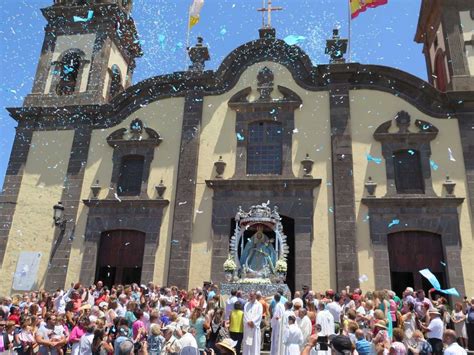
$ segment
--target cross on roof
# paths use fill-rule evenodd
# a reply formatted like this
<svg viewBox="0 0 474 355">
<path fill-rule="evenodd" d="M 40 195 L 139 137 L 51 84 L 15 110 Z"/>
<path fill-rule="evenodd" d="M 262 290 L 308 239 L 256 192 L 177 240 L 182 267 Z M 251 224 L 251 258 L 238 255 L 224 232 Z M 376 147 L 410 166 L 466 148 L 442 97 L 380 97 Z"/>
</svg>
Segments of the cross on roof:
<svg viewBox="0 0 474 355">
<path fill-rule="evenodd" d="M 265 8 L 265 0 L 262 0 L 262 8 L 257 9 L 257 11 L 262 12 L 262 28 L 271 28 L 271 13 L 274 11 L 280 11 L 284 9 L 281 7 L 272 7 L 272 0 L 267 0 L 267 5 Z M 267 23 L 265 26 L 265 12 L 267 12 Z"/>
</svg>

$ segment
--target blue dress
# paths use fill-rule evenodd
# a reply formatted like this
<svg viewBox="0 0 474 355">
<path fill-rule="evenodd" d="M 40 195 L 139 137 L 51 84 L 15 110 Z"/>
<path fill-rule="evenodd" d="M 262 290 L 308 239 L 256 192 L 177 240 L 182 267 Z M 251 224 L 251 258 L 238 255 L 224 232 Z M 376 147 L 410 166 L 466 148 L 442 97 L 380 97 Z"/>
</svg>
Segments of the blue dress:
<svg viewBox="0 0 474 355">
<path fill-rule="evenodd" d="M 194 323 L 191 319 L 190 322 L 190 327 L 196 329 L 196 333 L 195 337 L 197 342 L 198 348 L 202 350 L 205 349 L 206 345 L 206 334 L 204 328 L 205 318 L 201 315 Z"/>
</svg>

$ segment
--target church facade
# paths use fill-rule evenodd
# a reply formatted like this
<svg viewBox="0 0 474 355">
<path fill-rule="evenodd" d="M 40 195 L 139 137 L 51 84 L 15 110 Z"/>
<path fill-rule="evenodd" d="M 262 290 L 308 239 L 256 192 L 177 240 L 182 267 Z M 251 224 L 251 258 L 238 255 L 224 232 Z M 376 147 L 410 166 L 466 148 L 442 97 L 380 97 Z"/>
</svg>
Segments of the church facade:
<svg viewBox="0 0 474 355">
<path fill-rule="evenodd" d="M 331 64 L 315 66 L 300 48 L 278 39 L 273 28 L 260 29 L 259 38 L 234 49 L 214 72 L 204 68 L 210 52 L 200 41 L 188 51 L 192 64 L 187 71 L 154 77 L 131 85 L 135 61 L 142 54 L 133 20 L 129 15 L 132 1 L 94 1 L 60 0 L 42 11 L 48 23 L 34 84 L 22 107 L 7 109 L 18 124 L 0 202 L 0 294 L 7 294 L 33 288 L 58 289 L 78 280 L 87 285 L 99 279 L 109 283 L 149 282 L 188 288 L 202 285 L 203 281 L 224 282 L 223 265 L 228 256 L 237 213 L 262 204 L 277 206 L 288 247 L 287 283 L 294 290 L 306 284 L 318 290 L 360 286 L 364 289 L 400 289 L 406 286 L 430 287 L 417 271 L 428 267 L 445 287 L 456 287 L 461 295 L 474 293 L 474 216 L 474 42 L 474 10 L 467 0 L 436 1 L 436 12 L 423 0 L 416 40 L 423 43 L 431 83 L 393 68 L 334 60 Z M 72 21 L 75 15 L 85 20 L 90 9 L 95 13 L 86 23 Z"/>
</svg>

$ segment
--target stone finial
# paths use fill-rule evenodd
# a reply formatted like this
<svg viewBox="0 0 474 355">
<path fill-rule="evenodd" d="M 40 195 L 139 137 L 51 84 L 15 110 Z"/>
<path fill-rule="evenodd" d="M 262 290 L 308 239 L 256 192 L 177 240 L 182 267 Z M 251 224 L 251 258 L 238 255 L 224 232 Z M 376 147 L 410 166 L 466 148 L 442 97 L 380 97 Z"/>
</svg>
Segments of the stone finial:
<svg viewBox="0 0 474 355">
<path fill-rule="evenodd" d="M 155 189 L 157 193 L 157 199 L 163 199 L 163 196 L 165 191 L 167 187 L 164 184 L 162 179 L 161 179 L 159 184 L 155 186 Z"/>
<path fill-rule="evenodd" d="M 446 180 L 444 181 L 443 185 L 446 191 L 446 197 L 455 197 L 454 191 L 456 184 L 455 182 L 451 181 L 449 176 L 446 176 Z"/>
<path fill-rule="evenodd" d="M 192 64 L 189 68 L 190 71 L 198 72 L 202 72 L 204 70 L 206 61 L 210 60 L 209 51 L 207 47 L 203 45 L 203 37 L 197 37 L 197 44 L 194 46 L 188 49 L 188 54 L 192 63 Z"/>
<path fill-rule="evenodd" d="M 333 35 L 332 39 L 326 40 L 325 54 L 327 54 L 331 57 L 330 62 L 332 64 L 346 63 L 345 62 L 344 54 L 345 55 L 347 51 L 348 39 L 341 39 L 339 35 L 339 29 L 335 28 L 333 30 Z"/>
<path fill-rule="evenodd" d="M 405 111 L 399 111 L 396 116 L 395 119 L 397 125 L 399 129 L 399 133 L 407 133 L 410 125 L 411 119 L 410 114 Z"/>
<path fill-rule="evenodd" d="M 365 187 L 367 191 L 368 195 L 367 197 L 373 198 L 377 197 L 375 196 L 375 192 L 377 185 L 377 183 L 373 181 L 371 176 L 369 176 L 367 182 L 365 183 Z"/>
<path fill-rule="evenodd" d="M 94 199 L 98 199 L 98 196 L 101 190 L 101 186 L 99 184 L 99 180 L 96 180 L 95 184 L 94 184 L 90 187 L 92 194 L 92 198 Z"/>
<path fill-rule="evenodd" d="M 222 160 L 222 156 L 219 156 L 219 160 L 214 163 L 214 164 L 216 171 L 217 175 L 214 177 L 218 178 L 222 178 L 223 176 L 224 170 L 225 172 L 226 163 Z"/>
<path fill-rule="evenodd" d="M 306 154 L 305 160 L 304 158 L 301 162 L 301 163 L 303 167 L 304 173 L 303 177 L 307 178 L 311 178 L 312 176 L 311 174 L 314 162 L 311 158 L 310 160 L 309 154 Z"/>
</svg>

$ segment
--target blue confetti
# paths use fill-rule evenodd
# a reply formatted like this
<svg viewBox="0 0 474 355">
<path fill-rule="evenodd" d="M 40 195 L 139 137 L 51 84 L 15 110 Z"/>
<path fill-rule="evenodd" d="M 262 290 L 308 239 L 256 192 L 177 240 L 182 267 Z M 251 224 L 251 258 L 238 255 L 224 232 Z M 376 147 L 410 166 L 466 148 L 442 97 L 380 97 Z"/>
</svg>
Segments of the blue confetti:
<svg viewBox="0 0 474 355">
<path fill-rule="evenodd" d="M 432 126 L 428 124 L 424 124 L 422 127 L 423 130 L 426 130 L 430 128 Z"/>
<path fill-rule="evenodd" d="M 436 169 L 437 171 L 439 167 L 438 164 L 437 164 L 432 160 L 430 158 L 430 165 L 432 168 L 432 169 L 436 171 Z"/>
<path fill-rule="evenodd" d="M 74 68 L 70 67 L 66 65 L 65 65 L 63 69 L 63 72 L 66 74 L 72 73 L 74 70 Z"/>
<path fill-rule="evenodd" d="M 158 40 L 160 44 L 162 49 L 166 48 L 165 47 L 165 42 L 166 36 L 163 34 L 159 34 L 158 39 Z"/>
<path fill-rule="evenodd" d="M 93 19 L 94 11 L 92 10 L 88 10 L 88 13 L 86 18 L 81 17 L 77 16 L 74 16 L 73 19 L 74 22 L 87 22 Z"/>
<path fill-rule="evenodd" d="M 286 37 L 285 36 L 284 41 L 289 45 L 295 45 L 305 40 L 306 38 L 307 37 L 296 35 L 290 35 Z"/>
<path fill-rule="evenodd" d="M 244 137 L 241 133 L 237 133 L 237 139 L 240 141 L 244 141 L 245 138 Z"/>
<path fill-rule="evenodd" d="M 382 159 L 380 158 L 374 157 L 369 154 L 366 155 L 368 162 L 372 161 L 377 164 L 381 164 L 382 163 Z"/>
<path fill-rule="evenodd" d="M 224 26 L 222 29 L 221 27 L 220 33 L 223 37 L 227 32 L 226 28 Z"/>
<path fill-rule="evenodd" d="M 439 281 L 433 273 L 428 269 L 422 269 L 424 270 L 419 270 L 419 273 L 427 279 L 431 284 L 436 291 L 455 296 L 459 297 L 459 293 L 458 292 L 455 288 L 445 289 L 441 289 L 441 286 Z"/>
<path fill-rule="evenodd" d="M 440 264 L 445 267 L 446 267 L 446 263 L 442 261 L 440 261 Z"/>
<path fill-rule="evenodd" d="M 399 224 L 400 222 L 400 220 L 398 219 L 394 219 L 389 223 L 388 227 L 390 228 L 394 226 Z"/>
<path fill-rule="evenodd" d="M 335 212 L 334 211 L 332 207 L 329 207 L 329 212 L 331 213 Z"/>
<path fill-rule="evenodd" d="M 414 155 L 416 153 L 414 151 L 410 149 L 409 151 L 408 149 L 408 153 L 411 155 Z"/>
</svg>

